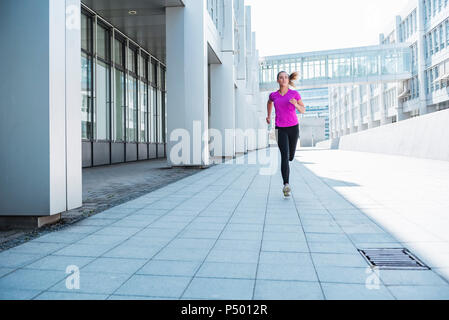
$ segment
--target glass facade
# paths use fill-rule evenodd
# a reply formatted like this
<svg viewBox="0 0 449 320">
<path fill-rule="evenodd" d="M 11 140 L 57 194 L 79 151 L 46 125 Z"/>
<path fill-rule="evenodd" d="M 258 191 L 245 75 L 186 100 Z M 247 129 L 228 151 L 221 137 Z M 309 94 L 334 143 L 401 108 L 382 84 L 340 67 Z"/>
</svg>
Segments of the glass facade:
<svg viewBox="0 0 449 320">
<path fill-rule="evenodd" d="M 111 108 L 111 56 L 110 52 L 111 44 L 111 40 L 110 31 L 101 25 L 97 25 L 97 52 L 96 75 L 97 86 L 96 91 L 96 110 L 95 133 L 96 133 L 95 138 L 100 141 L 109 141 L 111 138 L 111 124 L 110 122 L 111 116 L 110 112 Z"/>
<path fill-rule="evenodd" d="M 93 70 L 93 19 L 83 13 L 82 18 L 81 31 L 82 35 L 81 52 L 81 69 L 82 80 L 81 87 L 82 103 L 81 107 L 82 117 L 82 138 L 90 141 L 93 137 Z"/>
<path fill-rule="evenodd" d="M 81 54 L 82 70 L 82 140 L 88 142 L 97 141 L 131 143 L 166 143 L 166 125 L 165 102 L 166 97 L 165 74 L 165 66 L 136 44 L 100 18 L 89 11 L 82 9 L 82 50 Z"/>
</svg>

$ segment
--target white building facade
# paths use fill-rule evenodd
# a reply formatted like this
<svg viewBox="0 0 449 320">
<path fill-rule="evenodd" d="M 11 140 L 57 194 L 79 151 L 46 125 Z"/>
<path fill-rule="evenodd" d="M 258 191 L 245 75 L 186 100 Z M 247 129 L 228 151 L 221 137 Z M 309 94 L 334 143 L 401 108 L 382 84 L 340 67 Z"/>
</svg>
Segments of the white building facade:
<svg viewBox="0 0 449 320">
<path fill-rule="evenodd" d="M 258 136 L 250 132 L 266 129 L 264 110 L 259 91 L 258 53 L 255 34 L 251 29 L 251 8 L 242 0 L 39 0 L 2 0 L 0 4 L 0 30 L 8 45 L 1 49 L 0 67 L 8 76 L 1 79 L 0 92 L 3 98 L 0 120 L 2 158 L 0 164 L 0 217 L 17 218 L 32 217 L 50 222 L 58 219 L 61 213 L 82 206 L 82 168 L 166 157 L 170 166 L 209 166 L 212 156 L 230 158 L 268 145 L 267 132 Z M 182 141 L 187 132 L 189 141 Z"/>
<path fill-rule="evenodd" d="M 448 82 L 449 78 L 449 6 L 447 0 L 412 0 L 387 28 L 385 33 L 380 34 L 380 44 L 407 43 L 412 50 L 412 78 L 394 83 L 377 83 L 329 87 L 330 123 L 330 138 L 336 138 L 353 133 L 449 108 Z"/>
</svg>

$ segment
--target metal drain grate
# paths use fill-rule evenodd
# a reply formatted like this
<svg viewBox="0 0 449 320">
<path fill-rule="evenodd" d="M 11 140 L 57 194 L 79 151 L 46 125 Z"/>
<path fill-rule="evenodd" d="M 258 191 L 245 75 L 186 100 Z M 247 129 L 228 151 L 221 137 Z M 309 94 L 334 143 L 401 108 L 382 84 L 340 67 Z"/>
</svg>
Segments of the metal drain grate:
<svg viewBox="0 0 449 320">
<path fill-rule="evenodd" d="M 427 270 L 431 269 L 427 266 L 415 256 L 406 248 L 382 248 L 380 249 L 360 249 L 358 250 L 367 261 L 372 267 L 378 267 L 379 269 L 402 270 L 402 269 L 409 270 Z"/>
</svg>

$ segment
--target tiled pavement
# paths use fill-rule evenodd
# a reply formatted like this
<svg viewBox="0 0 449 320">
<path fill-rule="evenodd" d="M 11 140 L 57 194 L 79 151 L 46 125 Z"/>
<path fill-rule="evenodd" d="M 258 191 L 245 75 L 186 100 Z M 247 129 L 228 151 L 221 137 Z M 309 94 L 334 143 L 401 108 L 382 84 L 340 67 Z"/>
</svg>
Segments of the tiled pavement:
<svg viewBox="0 0 449 320">
<path fill-rule="evenodd" d="M 384 190 L 380 190 L 377 170 L 389 170 L 393 159 L 383 155 L 384 162 L 369 154 L 334 151 L 302 150 L 291 167 L 291 183 L 294 189 L 292 198 L 285 200 L 281 194 L 281 179 L 279 171 L 274 175 L 260 175 L 260 165 L 242 164 L 225 164 L 212 167 L 127 203 L 108 210 L 61 230 L 0 253 L 0 299 L 434 299 L 449 299 L 449 284 L 441 275 L 445 269 L 433 253 L 426 260 L 435 263 L 437 271 L 380 271 L 380 285 L 373 289 L 365 285 L 373 275 L 356 249 L 371 247 L 401 247 L 407 244 L 422 244 L 424 240 L 413 238 L 417 231 L 424 235 L 423 229 L 416 227 L 395 237 L 395 231 L 408 227 L 413 223 L 401 217 L 400 213 L 391 214 L 400 207 L 399 201 L 384 201 L 380 194 L 398 195 L 397 184 L 383 183 Z M 80 269 L 80 290 L 66 289 L 66 268 L 71 265 Z M 370 164 L 367 159 L 373 159 L 377 165 L 358 172 L 351 161 Z M 398 166 L 395 178 L 407 179 Z M 427 215 L 427 219 L 442 219 L 446 216 Z M 428 251 L 420 251 L 425 245 L 413 246 L 420 254 Z M 449 240 L 439 238 L 439 245 L 443 246 Z M 386 206 L 382 203 L 395 204 L 395 208 Z M 431 181 L 423 181 L 429 186 Z"/>
</svg>

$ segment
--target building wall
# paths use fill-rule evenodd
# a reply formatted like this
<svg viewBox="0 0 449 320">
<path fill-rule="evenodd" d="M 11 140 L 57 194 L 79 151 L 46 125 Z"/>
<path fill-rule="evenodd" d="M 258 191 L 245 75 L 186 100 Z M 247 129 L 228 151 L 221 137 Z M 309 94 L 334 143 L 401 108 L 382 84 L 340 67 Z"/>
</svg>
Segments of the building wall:
<svg viewBox="0 0 449 320">
<path fill-rule="evenodd" d="M 449 108 L 448 82 L 445 75 L 449 73 L 449 5 L 447 0 L 412 0 L 379 37 L 380 44 L 399 43 L 409 43 L 413 53 L 412 60 L 412 78 L 395 83 L 377 83 L 373 84 L 337 87 L 330 88 L 330 116 L 331 138 L 334 138 L 369 129 L 433 112 Z"/>
</svg>

